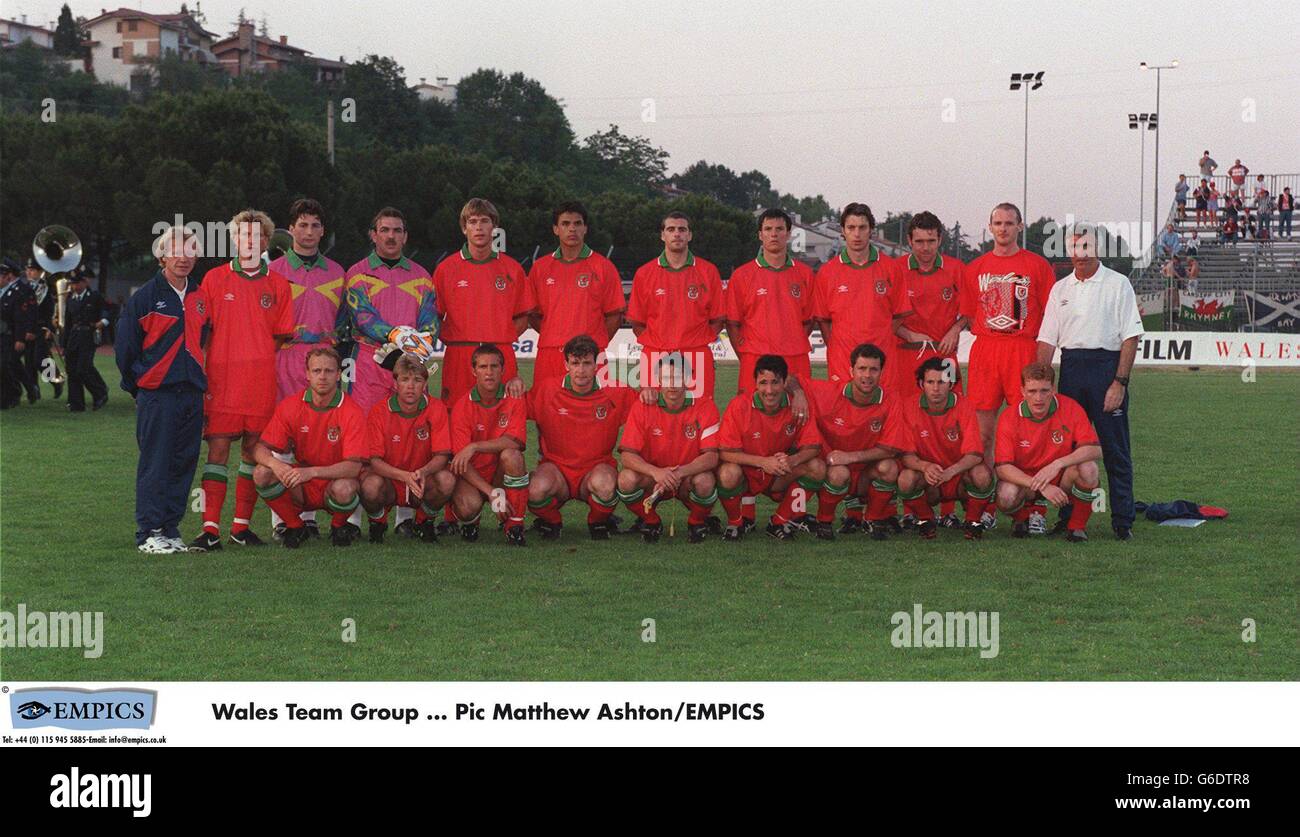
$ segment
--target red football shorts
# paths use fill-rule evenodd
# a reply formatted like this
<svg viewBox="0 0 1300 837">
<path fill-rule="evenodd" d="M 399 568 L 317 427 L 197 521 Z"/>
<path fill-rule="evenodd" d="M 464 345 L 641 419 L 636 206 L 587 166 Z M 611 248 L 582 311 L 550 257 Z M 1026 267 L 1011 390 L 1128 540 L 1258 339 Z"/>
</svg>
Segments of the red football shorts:
<svg viewBox="0 0 1300 837">
<path fill-rule="evenodd" d="M 968 367 L 968 393 L 973 407 L 978 411 L 997 410 L 1004 403 L 1015 404 L 1022 400 L 1022 387 L 1021 374 L 1025 366 L 1035 361 L 1037 353 L 1035 340 L 991 337 L 977 337 L 971 348 Z"/>
<path fill-rule="evenodd" d="M 269 422 L 272 415 L 251 416 L 234 413 L 213 413 L 205 414 L 204 420 L 203 439 L 218 438 L 239 438 L 245 435 L 252 437 L 258 437 Z"/>
</svg>

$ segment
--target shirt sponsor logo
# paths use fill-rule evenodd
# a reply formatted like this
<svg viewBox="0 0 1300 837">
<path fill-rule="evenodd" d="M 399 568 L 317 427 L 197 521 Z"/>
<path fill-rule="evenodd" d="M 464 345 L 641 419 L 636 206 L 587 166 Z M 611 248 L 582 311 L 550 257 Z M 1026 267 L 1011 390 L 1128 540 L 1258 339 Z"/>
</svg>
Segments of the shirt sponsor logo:
<svg viewBox="0 0 1300 837">
<path fill-rule="evenodd" d="M 265 293 L 261 295 L 260 300 L 261 307 L 268 309 L 272 307 L 274 301 L 273 296 L 269 293 Z"/>
<path fill-rule="evenodd" d="M 300 433 L 306 434 L 310 432 L 310 427 L 306 425 L 300 426 Z"/>
<path fill-rule="evenodd" d="M 654 427 L 651 431 L 652 435 L 657 437 L 661 437 L 664 435 L 662 429 L 658 427 Z"/>
<path fill-rule="evenodd" d="M 556 280 L 552 277 L 547 277 L 545 281 L 545 285 L 549 286 L 553 286 L 556 284 Z"/>
<path fill-rule="evenodd" d="M 847 284 L 842 284 L 837 287 L 837 293 L 849 293 L 849 288 Z"/>
<path fill-rule="evenodd" d="M 665 288 L 655 288 L 655 296 L 665 296 L 667 292 Z"/>
<path fill-rule="evenodd" d="M 457 281 L 456 286 L 458 288 L 466 288 L 470 285 L 467 280 L 462 279 Z"/>
<path fill-rule="evenodd" d="M 327 430 L 327 440 L 331 443 L 336 443 L 339 441 L 341 434 L 341 428 L 335 425 L 333 426 L 329 426 Z"/>
<path fill-rule="evenodd" d="M 223 299 L 226 301 L 235 301 L 235 294 L 228 292 L 224 294 Z"/>
<path fill-rule="evenodd" d="M 768 289 L 764 287 L 758 287 L 755 292 L 757 296 L 764 296 L 768 294 Z"/>
</svg>

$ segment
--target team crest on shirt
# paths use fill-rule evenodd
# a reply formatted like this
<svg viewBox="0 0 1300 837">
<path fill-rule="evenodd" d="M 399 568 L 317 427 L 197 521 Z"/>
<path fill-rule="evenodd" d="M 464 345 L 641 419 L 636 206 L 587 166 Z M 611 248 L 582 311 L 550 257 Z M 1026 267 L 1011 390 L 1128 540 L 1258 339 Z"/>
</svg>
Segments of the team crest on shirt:
<svg viewBox="0 0 1300 837">
<path fill-rule="evenodd" d="M 693 284 L 687 286 L 687 297 L 691 300 L 697 300 L 700 295 L 700 286 Z"/>
<path fill-rule="evenodd" d="M 421 425 L 416 430 L 416 438 L 421 441 L 427 441 L 429 438 L 429 430 L 427 426 Z"/>
<path fill-rule="evenodd" d="M 794 436 L 797 430 L 796 426 L 792 423 L 787 423 L 784 428 L 785 435 L 790 436 Z"/>
<path fill-rule="evenodd" d="M 950 301 L 953 297 L 954 291 L 951 286 L 947 286 L 941 289 L 941 298 L 945 301 Z"/>
<path fill-rule="evenodd" d="M 504 412 L 499 415 L 498 420 L 498 426 L 502 428 L 507 428 L 509 421 L 509 416 Z"/>
<path fill-rule="evenodd" d="M 869 426 L 872 433 L 876 433 L 880 432 L 883 426 L 883 419 L 877 418 L 871 421 Z"/>
<path fill-rule="evenodd" d="M 497 291 L 504 292 L 507 287 L 507 279 L 503 276 L 496 276 L 494 280 L 494 286 Z"/>
<path fill-rule="evenodd" d="M 690 423 L 684 426 L 683 430 L 685 438 L 689 440 L 693 440 L 697 437 L 699 429 L 697 423 Z"/>
<path fill-rule="evenodd" d="M 1029 289 L 1028 285 L 1018 284 L 1014 288 L 1014 295 L 1017 300 L 1023 301 L 1027 300 L 1029 293 Z"/>
<path fill-rule="evenodd" d="M 607 417 L 608 413 L 607 407 L 603 405 L 595 407 L 594 413 L 596 420 L 603 420 Z"/>
<path fill-rule="evenodd" d="M 800 298 L 802 294 L 802 285 L 799 283 L 793 283 L 790 287 L 790 292 L 792 297 L 796 299 Z"/>
<path fill-rule="evenodd" d="M 272 306 L 274 301 L 273 296 L 269 293 L 263 293 L 260 298 L 260 304 L 265 309 L 270 309 Z"/>
<path fill-rule="evenodd" d="M 204 302 L 201 298 L 196 301 L 196 310 L 198 314 L 203 315 L 206 313 L 205 309 L 206 307 Z"/>
<path fill-rule="evenodd" d="M 327 432 L 327 438 L 329 442 L 334 443 L 339 441 L 341 433 L 340 427 L 336 425 L 334 426 L 329 426 Z"/>
<path fill-rule="evenodd" d="M 950 442 L 954 442 L 958 441 L 960 434 L 959 428 L 955 427 L 951 427 L 946 429 L 945 433 L 946 437 Z"/>
<path fill-rule="evenodd" d="M 877 280 L 875 283 L 875 292 L 879 295 L 884 295 L 888 293 L 888 286 L 885 280 Z"/>
<path fill-rule="evenodd" d="M 576 282 L 578 287 L 582 289 L 588 288 L 591 283 L 591 275 L 586 273 L 578 274 Z"/>
<path fill-rule="evenodd" d="M 1053 432 L 1051 437 L 1054 444 L 1059 445 L 1063 443 L 1063 435 L 1062 430 L 1058 429 Z"/>
</svg>

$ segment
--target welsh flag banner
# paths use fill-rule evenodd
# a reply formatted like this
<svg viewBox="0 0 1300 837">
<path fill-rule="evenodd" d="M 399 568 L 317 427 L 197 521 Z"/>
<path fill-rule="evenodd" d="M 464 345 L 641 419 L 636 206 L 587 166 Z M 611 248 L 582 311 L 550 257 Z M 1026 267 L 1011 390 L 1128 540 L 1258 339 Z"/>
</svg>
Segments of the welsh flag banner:
<svg viewBox="0 0 1300 837">
<path fill-rule="evenodd" d="M 1183 323 L 1191 322 L 1227 326 L 1232 320 L 1235 291 L 1217 294 L 1180 292 L 1180 318 Z"/>
</svg>

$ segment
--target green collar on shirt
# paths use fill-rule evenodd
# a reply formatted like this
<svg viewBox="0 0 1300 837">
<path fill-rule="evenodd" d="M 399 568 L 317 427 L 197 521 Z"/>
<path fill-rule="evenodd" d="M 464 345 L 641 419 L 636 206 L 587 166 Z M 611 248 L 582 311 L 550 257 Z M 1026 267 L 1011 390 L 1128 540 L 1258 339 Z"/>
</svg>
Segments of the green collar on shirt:
<svg viewBox="0 0 1300 837">
<path fill-rule="evenodd" d="M 416 411 L 412 413 L 408 413 L 402 412 L 399 400 L 396 393 L 389 398 L 388 404 L 390 411 L 398 414 L 405 418 L 414 418 L 420 415 L 427 407 L 429 402 L 426 394 L 422 396 Z"/>
<path fill-rule="evenodd" d="M 955 393 L 949 392 L 945 406 L 937 412 L 930 410 L 924 392 L 920 397 L 919 405 L 922 411 L 930 415 L 936 416 L 945 414 L 955 406 L 957 399 Z"/>
<path fill-rule="evenodd" d="M 868 398 L 866 404 L 860 404 L 854 400 L 852 394 L 853 385 L 851 381 L 845 385 L 842 392 L 843 396 L 855 406 L 864 407 L 878 405 L 883 401 L 883 396 L 884 392 L 882 387 L 877 386 L 873 392 Z"/>
<path fill-rule="evenodd" d="M 679 410 L 671 410 L 668 406 L 665 399 L 662 394 L 659 395 L 657 403 L 660 408 L 671 414 L 676 414 L 682 412 L 693 404 L 693 397 L 688 393 L 686 393 L 683 405 Z"/>
<path fill-rule="evenodd" d="M 230 263 L 231 270 L 236 273 L 249 278 L 254 278 L 267 275 L 268 271 L 267 263 L 264 261 L 259 261 L 258 270 L 254 273 L 247 273 L 240 266 L 238 258 L 234 258 Z"/>
<path fill-rule="evenodd" d="M 385 264 L 382 258 L 378 256 L 377 252 L 372 252 L 368 259 L 368 264 L 371 269 L 377 269 Z M 396 268 L 406 270 L 412 270 L 412 266 L 409 260 L 404 255 L 399 258 Z"/>
<path fill-rule="evenodd" d="M 793 266 L 794 261 L 789 251 L 787 249 L 785 263 L 779 267 L 774 267 L 767 261 L 763 250 L 760 247 L 756 259 L 757 264 L 762 268 L 779 272 Z"/>
<path fill-rule="evenodd" d="M 1038 423 L 1045 421 L 1053 415 L 1057 411 L 1058 403 L 1056 396 L 1054 395 L 1049 405 L 1049 409 L 1042 419 L 1038 419 L 1034 418 L 1026 400 L 1022 400 L 1020 407 L 1020 415 L 1025 418 Z"/>
<path fill-rule="evenodd" d="M 929 275 L 937 271 L 943 267 L 942 254 L 937 254 L 933 269 L 927 272 L 923 272 L 922 275 Z M 919 263 L 914 255 L 909 255 L 907 262 L 908 268 L 910 270 L 921 272 Z"/>
<path fill-rule="evenodd" d="M 494 250 L 490 251 L 491 255 L 485 259 L 479 260 L 472 258 L 467 242 L 460 250 L 460 254 L 463 259 L 473 264 L 486 264 L 498 258 L 499 254 Z"/>
<path fill-rule="evenodd" d="M 477 385 L 471 390 L 470 399 L 475 402 L 482 403 L 482 399 L 479 392 Z M 496 399 L 499 400 L 505 395 L 505 389 L 504 385 L 500 385 L 497 390 Z"/>
<path fill-rule="evenodd" d="M 775 415 L 775 413 L 767 413 L 763 406 L 762 400 L 760 394 L 755 392 L 752 401 L 753 406 L 768 415 Z M 790 402 L 788 392 L 782 394 L 782 399 L 778 408 L 778 412 L 783 409 L 789 406 Z"/>
<path fill-rule="evenodd" d="M 327 262 L 323 255 L 318 252 L 313 256 L 309 257 L 309 261 L 304 259 L 291 249 L 284 255 L 291 268 L 295 270 L 299 270 L 306 266 L 308 270 L 315 269 L 327 269 Z"/>
<path fill-rule="evenodd" d="M 565 260 L 562 255 L 562 248 L 557 247 L 552 256 L 563 263 L 573 263 L 587 258 L 592 255 L 592 250 L 584 243 L 576 259 L 570 260 Z"/>
<path fill-rule="evenodd" d="M 845 265 L 857 269 L 863 269 L 875 263 L 880 257 L 880 251 L 873 245 L 869 244 L 868 251 L 868 257 L 865 263 L 859 264 L 852 261 L 847 248 L 841 251 L 839 258 L 840 262 Z"/>
<path fill-rule="evenodd" d="M 695 264 L 695 259 L 692 251 L 688 248 L 687 253 L 687 258 L 682 268 L 673 268 L 667 260 L 666 255 L 666 250 L 662 252 L 658 258 L 658 262 L 659 266 L 673 272 L 683 270 Z"/>
<path fill-rule="evenodd" d="M 586 397 L 598 393 L 600 389 L 597 379 L 593 379 L 591 392 L 585 393 L 579 393 L 573 389 L 569 375 L 566 374 L 563 381 L 563 387 L 579 397 Z"/>
<path fill-rule="evenodd" d="M 322 408 L 315 406 L 312 399 L 312 391 L 309 386 L 304 392 L 303 401 L 314 410 L 320 412 L 324 412 L 337 407 L 341 404 L 344 396 L 341 389 L 337 389 L 334 396 L 326 407 Z"/>
</svg>

